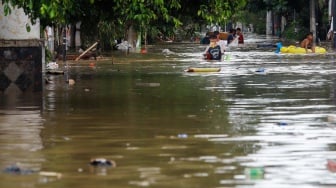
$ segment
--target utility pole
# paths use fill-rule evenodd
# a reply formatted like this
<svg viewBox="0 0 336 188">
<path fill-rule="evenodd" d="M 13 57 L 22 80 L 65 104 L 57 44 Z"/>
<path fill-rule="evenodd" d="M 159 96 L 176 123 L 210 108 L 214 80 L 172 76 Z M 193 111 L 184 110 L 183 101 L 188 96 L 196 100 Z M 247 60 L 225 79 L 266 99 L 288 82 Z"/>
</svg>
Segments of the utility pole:
<svg viewBox="0 0 336 188">
<path fill-rule="evenodd" d="M 336 48 L 336 0 L 331 0 L 332 2 L 331 11 L 333 28 L 333 34 L 334 32 L 333 39 L 333 47 Z"/>
<path fill-rule="evenodd" d="M 66 55 L 67 51 L 66 53 L 67 42 L 66 37 L 67 27 L 65 24 L 63 27 L 62 38 L 63 36 L 63 63 L 66 67 L 65 80 L 67 82 L 69 82 L 69 71 L 68 62 L 66 60 Z"/>
<path fill-rule="evenodd" d="M 313 34 L 313 42 L 315 45 L 316 39 L 316 20 L 315 5 L 315 0 L 310 0 L 310 30 Z"/>
<path fill-rule="evenodd" d="M 272 21 L 272 11 L 270 10 L 267 11 L 266 20 L 266 35 L 272 35 L 272 26 L 273 28 Z"/>
</svg>

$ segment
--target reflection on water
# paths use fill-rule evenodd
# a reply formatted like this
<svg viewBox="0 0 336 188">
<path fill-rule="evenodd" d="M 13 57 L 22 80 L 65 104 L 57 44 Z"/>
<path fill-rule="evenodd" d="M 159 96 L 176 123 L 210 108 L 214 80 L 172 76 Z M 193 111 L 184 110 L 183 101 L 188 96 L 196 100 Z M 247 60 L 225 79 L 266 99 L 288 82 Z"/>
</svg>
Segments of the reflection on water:
<svg viewBox="0 0 336 188">
<path fill-rule="evenodd" d="M 14 103 L 26 108 L 2 109 L 0 131 L 1 167 L 17 162 L 23 162 L 35 169 L 63 173 L 62 178 L 54 181 L 39 181 L 36 176 L 12 176 L 5 174 L 0 175 L 1 183 L 7 187 L 52 187 L 157 187 L 318 187 L 336 186 L 335 175 L 326 168 L 327 159 L 335 159 L 335 96 L 335 66 L 333 54 L 318 56 L 277 55 L 266 49 L 232 49 L 228 53 L 231 58 L 224 62 L 206 62 L 200 59 L 204 47 L 196 44 L 169 45 L 151 46 L 147 55 L 135 54 L 125 55 L 115 53 L 113 63 L 109 61 L 97 62 L 96 67 L 90 67 L 89 62 L 71 63 L 70 77 L 77 82 L 72 87 L 66 84 L 63 76 L 49 76 L 52 83 L 47 85 L 41 98 L 43 102 L 42 109 L 26 103 L 22 100 Z M 118 165 L 114 168 L 104 167 L 96 168 L 88 165 L 91 158 L 104 158 L 114 160 Z M 186 73 L 182 71 L 189 67 L 221 67 L 221 73 Z M 173 53 L 165 54 L 161 52 L 167 48 Z M 261 67 L 266 71 L 262 74 L 256 73 Z M 2 100 L 2 106 L 6 106 Z"/>
<path fill-rule="evenodd" d="M 44 161 L 44 157 L 41 151 L 43 148 L 43 143 L 41 137 L 41 130 L 43 127 L 43 120 L 41 116 L 41 94 L 37 93 L 33 96 L 22 96 L 18 97 L 8 96 L 1 96 L 0 123 L 0 165 L 1 171 L 11 166 L 16 166 L 21 168 L 23 174 L 34 171 L 38 171 L 41 169 L 41 165 Z M 22 178 L 4 174 L 0 176 L 1 182 L 1 187 L 33 187 L 37 182 L 30 178 Z"/>
</svg>

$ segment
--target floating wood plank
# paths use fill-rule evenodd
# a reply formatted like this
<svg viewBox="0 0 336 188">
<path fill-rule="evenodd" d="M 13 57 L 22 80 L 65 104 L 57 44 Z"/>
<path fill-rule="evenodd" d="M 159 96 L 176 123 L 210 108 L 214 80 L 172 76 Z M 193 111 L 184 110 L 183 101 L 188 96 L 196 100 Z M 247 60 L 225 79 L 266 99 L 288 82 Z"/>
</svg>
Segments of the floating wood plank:
<svg viewBox="0 0 336 188">
<path fill-rule="evenodd" d="M 87 49 L 74 60 L 77 61 L 83 56 L 96 46 L 98 45 L 98 42 L 95 42 L 94 44 Z"/>
</svg>

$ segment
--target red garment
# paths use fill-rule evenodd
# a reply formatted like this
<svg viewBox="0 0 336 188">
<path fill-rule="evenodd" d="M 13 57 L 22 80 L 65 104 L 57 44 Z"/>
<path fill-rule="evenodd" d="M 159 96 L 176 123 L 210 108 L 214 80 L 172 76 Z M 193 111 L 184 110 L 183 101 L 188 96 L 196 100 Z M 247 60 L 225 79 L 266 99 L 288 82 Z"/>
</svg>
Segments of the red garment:
<svg viewBox="0 0 336 188">
<path fill-rule="evenodd" d="M 239 35 L 238 42 L 240 44 L 244 44 L 244 37 L 242 33 Z"/>
</svg>

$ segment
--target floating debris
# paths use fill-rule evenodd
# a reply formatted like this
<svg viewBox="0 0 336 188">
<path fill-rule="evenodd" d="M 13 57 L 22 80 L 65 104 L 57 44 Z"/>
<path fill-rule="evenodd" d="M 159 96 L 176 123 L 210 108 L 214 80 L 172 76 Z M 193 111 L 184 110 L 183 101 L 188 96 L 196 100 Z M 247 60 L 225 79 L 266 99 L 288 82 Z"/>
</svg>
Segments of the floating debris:
<svg viewBox="0 0 336 188">
<path fill-rule="evenodd" d="M 265 68 L 262 67 L 258 69 L 257 68 L 256 72 L 265 72 Z"/>
<path fill-rule="evenodd" d="M 46 69 L 52 70 L 60 68 L 59 67 L 59 65 L 55 62 L 50 62 L 46 65 Z"/>
<path fill-rule="evenodd" d="M 266 69 L 262 67 L 260 68 L 259 68 L 254 72 L 257 74 L 261 74 L 262 75 L 266 74 Z"/>
<path fill-rule="evenodd" d="M 252 180 L 257 180 L 264 179 L 264 169 L 261 167 L 255 167 L 251 168 L 247 168 L 245 169 L 245 173 L 246 177 Z"/>
<path fill-rule="evenodd" d="M 56 181 L 62 178 L 62 174 L 57 172 L 52 172 L 43 171 L 39 172 L 39 182 L 42 183 L 48 183 Z"/>
<path fill-rule="evenodd" d="M 89 67 L 94 68 L 96 65 L 96 63 L 94 62 L 90 62 L 89 65 Z"/>
<path fill-rule="evenodd" d="M 66 82 L 70 85 L 74 85 L 75 84 L 75 80 L 71 79 L 70 79 Z"/>
<path fill-rule="evenodd" d="M 64 71 L 60 70 L 49 70 L 45 73 L 52 75 L 63 75 L 64 73 Z"/>
<path fill-rule="evenodd" d="M 180 138 L 188 138 L 188 135 L 183 133 L 184 134 L 178 134 L 177 137 Z"/>
<path fill-rule="evenodd" d="M 53 83 L 50 79 L 46 78 L 45 79 L 45 84 L 49 84 Z"/>
<path fill-rule="evenodd" d="M 160 83 L 136 83 L 136 86 L 145 87 L 160 87 Z"/>
<path fill-rule="evenodd" d="M 40 177 L 41 176 L 50 177 L 57 177 L 55 178 L 60 179 L 62 176 L 62 174 L 57 172 L 52 172 L 43 171 L 39 172 Z"/>
<path fill-rule="evenodd" d="M 96 159 L 91 159 L 90 164 L 90 165 L 98 167 L 116 167 L 116 163 L 114 161 L 105 159 L 106 158 L 94 158 Z"/>
<path fill-rule="evenodd" d="M 174 54 L 176 53 L 168 49 L 163 49 L 162 52 L 163 54 L 168 55 Z"/>
<path fill-rule="evenodd" d="M 288 123 L 283 121 L 276 123 L 280 126 L 284 126 L 288 125 Z"/>
<path fill-rule="evenodd" d="M 26 175 L 30 174 L 35 173 L 35 171 L 28 169 L 24 169 L 21 167 L 15 164 L 16 165 L 11 165 L 7 167 L 3 170 L 6 173 L 11 174 L 22 175 Z"/>
<path fill-rule="evenodd" d="M 140 53 L 142 54 L 146 54 L 147 52 L 147 48 L 141 48 Z"/>
<path fill-rule="evenodd" d="M 229 54 L 224 55 L 222 57 L 222 61 L 230 61 L 231 57 L 231 55 Z"/>
</svg>

